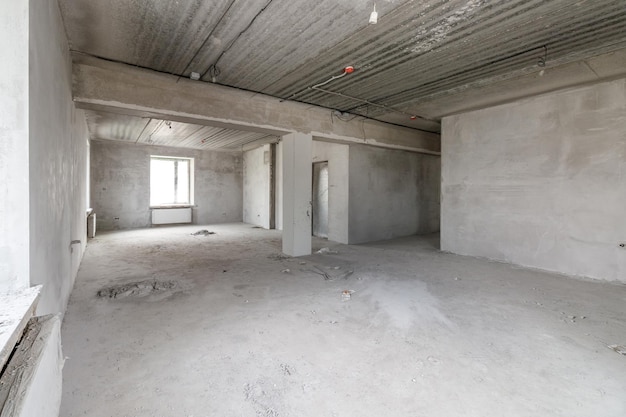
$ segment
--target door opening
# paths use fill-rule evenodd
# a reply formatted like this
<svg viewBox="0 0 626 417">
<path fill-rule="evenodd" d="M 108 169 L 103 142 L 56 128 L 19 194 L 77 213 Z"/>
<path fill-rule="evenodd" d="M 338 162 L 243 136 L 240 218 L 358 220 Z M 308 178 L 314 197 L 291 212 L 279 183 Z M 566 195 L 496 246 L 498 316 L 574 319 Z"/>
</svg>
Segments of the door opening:
<svg viewBox="0 0 626 417">
<path fill-rule="evenodd" d="M 329 208 L 328 203 L 329 188 L 328 175 L 328 162 L 323 162 L 313 163 L 312 210 L 312 235 L 319 237 L 328 238 L 328 212 Z"/>
</svg>

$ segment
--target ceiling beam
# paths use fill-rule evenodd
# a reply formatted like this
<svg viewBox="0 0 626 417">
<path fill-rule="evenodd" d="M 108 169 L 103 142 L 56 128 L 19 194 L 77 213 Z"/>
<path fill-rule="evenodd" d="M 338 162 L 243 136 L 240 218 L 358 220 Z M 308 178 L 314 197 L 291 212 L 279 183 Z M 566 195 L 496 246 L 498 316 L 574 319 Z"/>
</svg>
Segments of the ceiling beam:
<svg viewBox="0 0 626 417">
<path fill-rule="evenodd" d="M 359 117 L 346 121 L 333 117 L 331 109 L 290 101 L 285 101 L 269 96 L 214 84 L 182 78 L 124 64 L 75 53 L 73 57 L 73 96 L 77 107 L 85 109 L 98 110 L 130 115 L 206 125 L 248 131 L 255 131 L 277 136 L 297 132 L 306 133 L 322 139 L 355 143 L 434 154 L 440 154 L 440 137 L 437 133 L 426 132 Z"/>
</svg>

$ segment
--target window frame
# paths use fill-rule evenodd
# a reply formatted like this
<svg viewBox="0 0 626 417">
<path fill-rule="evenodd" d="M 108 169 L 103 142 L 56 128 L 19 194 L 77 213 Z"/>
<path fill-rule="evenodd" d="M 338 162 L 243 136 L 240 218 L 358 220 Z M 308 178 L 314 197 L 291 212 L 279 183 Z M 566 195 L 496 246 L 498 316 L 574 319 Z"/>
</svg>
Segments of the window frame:
<svg viewBox="0 0 626 417">
<path fill-rule="evenodd" d="M 194 207 L 194 191 L 195 187 L 194 176 L 194 158 L 192 157 L 171 156 L 163 155 L 150 155 L 149 186 L 149 209 L 168 208 L 181 208 Z M 152 204 L 152 160 L 177 161 L 188 161 L 188 170 L 189 202 L 183 203 Z"/>
</svg>

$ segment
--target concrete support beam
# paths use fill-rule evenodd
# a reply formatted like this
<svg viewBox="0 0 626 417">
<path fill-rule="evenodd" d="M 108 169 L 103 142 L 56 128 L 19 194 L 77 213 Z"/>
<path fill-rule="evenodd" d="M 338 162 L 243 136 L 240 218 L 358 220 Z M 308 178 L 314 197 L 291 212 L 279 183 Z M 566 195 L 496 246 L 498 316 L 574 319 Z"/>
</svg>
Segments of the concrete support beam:
<svg viewBox="0 0 626 417">
<path fill-rule="evenodd" d="M 283 150 L 282 160 L 283 168 L 283 232 L 282 249 L 285 254 L 292 256 L 302 256 L 311 254 L 311 207 L 312 185 L 312 135 L 301 133 L 294 133 L 283 136 Z"/>
<path fill-rule="evenodd" d="M 3 4 L 3 11 L 0 15 L 0 49 L 3 55 L 3 63 L 0 68 L 0 161 L 0 293 L 30 286 L 29 253 L 29 30 L 29 1 L 19 1 Z"/>
<path fill-rule="evenodd" d="M 240 130 L 263 132 L 271 135 L 280 136 L 290 133 L 303 132 L 323 139 L 363 144 L 435 154 L 440 152 L 440 135 L 371 120 L 359 118 L 347 122 L 331 118 L 330 109 L 289 101 L 284 101 L 260 94 L 174 76 L 79 54 L 73 54 L 73 94 L 76 107 L 138 116 L 201 124 Z"/>
</svg>

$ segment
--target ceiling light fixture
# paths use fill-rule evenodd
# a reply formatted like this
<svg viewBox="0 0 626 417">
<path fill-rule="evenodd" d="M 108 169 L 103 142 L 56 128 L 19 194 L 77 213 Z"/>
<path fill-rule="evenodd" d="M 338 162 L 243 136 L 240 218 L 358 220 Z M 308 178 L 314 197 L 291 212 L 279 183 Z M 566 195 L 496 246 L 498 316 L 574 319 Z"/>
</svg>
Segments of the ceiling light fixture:
<svg viewBox="0 0 626 417">
<path fill-rule="evenodd" d="M 200 78 L 200 73 L 195 72 L 191 72 L 190 77 L 191 80 L 198 81 Z"/>
<path fill-rule="evenodd" d="M 369 22 L 369 24 L 376 24 L 378 19 L 378 12 L 377 14 L 375 3 L 374 6 L 373 10 L 370 15 Z"/>
</svg>

